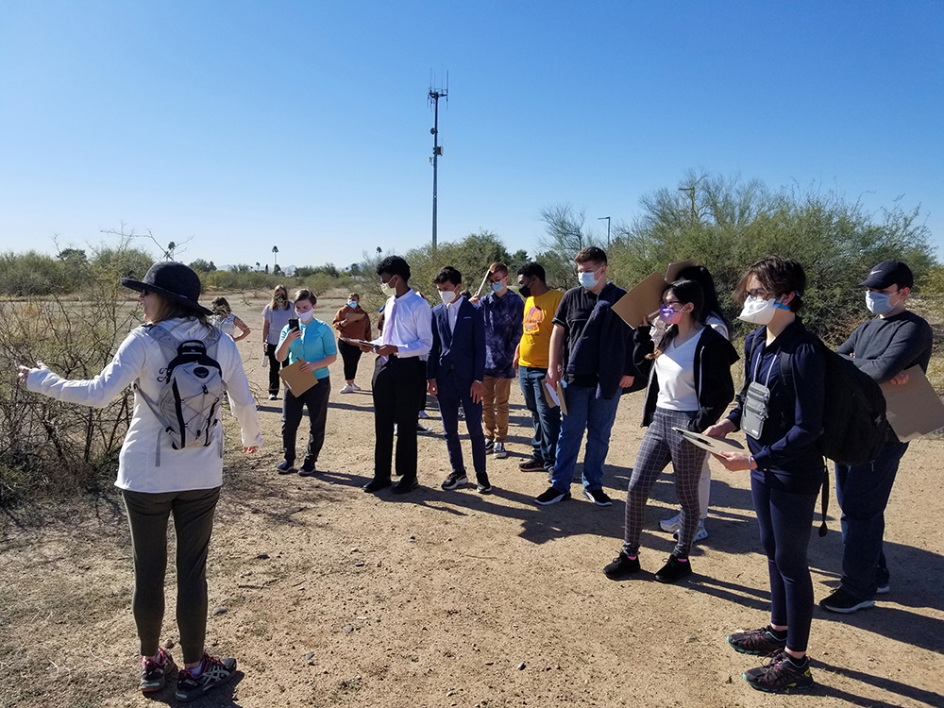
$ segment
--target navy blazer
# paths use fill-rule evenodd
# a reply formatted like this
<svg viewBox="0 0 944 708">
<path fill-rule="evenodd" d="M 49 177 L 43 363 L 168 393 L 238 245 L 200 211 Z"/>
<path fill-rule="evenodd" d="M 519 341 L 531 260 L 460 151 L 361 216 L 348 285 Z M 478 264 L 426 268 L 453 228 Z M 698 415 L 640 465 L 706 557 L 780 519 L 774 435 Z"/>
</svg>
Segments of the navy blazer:
<svg viewBox="0 0 944 708">
<path fill-rule="evenodd" d="M 481 311 L 466 299 L 460 304 L 454 331 L 450 332 L 446 306 L 442 303 L 432 309 L 432 328 L 433 340 L 427 363 L 427 379 L 436 379 L 451 371 L 462 380 L 470 384 L 474 381 L 482 381 L 484 377 L 486 350 L 484 318 Z"/>
</svg>

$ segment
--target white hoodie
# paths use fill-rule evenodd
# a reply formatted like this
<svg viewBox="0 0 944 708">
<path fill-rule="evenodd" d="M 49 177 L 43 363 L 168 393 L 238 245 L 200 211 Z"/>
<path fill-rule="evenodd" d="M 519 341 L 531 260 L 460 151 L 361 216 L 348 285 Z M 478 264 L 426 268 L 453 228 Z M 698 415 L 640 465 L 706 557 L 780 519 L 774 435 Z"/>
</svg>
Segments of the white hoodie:
<svg viewBox="0 0 944 708">
<path fill-rule="evenodd" d="M 103 408 L 130 384 L 135 383 L 142 391 L 135 390 L 132 419 L 120 452 L 116 487 L 136 492 L 157 493 L 214 488 L 222 485 L 223 425 L 213 426 L 211 444 L 204 446 L 173 450 L 169 436 L 141 396 L 141 392 L 156 401 L 163 385 L 157 378 L 169 362 L 169 354 L 142 326 L 132 331 L 120 345 L 113 359 L 100 374 L 91 380 L 67 380 L 47 369 L 33 369 L 29 375 L 26 388 L 61 401 Z M 240 424 L 243 446 L 259 447 L 262 442 L 255 405 L 236 345 L 230 337 L 221 336 L 215 353 L 227 388 L 232 411 Z M 197 320 L 177 318 L 161 324 L 169 324 L 171 334 L 179 340 L 205 339 L 207 331 Z"/>
</svg>

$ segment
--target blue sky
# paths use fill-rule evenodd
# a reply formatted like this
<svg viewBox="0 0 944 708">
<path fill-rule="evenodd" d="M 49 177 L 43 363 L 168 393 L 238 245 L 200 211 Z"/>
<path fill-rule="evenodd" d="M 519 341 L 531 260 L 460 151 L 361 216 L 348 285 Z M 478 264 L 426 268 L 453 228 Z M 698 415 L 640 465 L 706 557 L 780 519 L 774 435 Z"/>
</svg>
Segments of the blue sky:
<svg viewBox="0 0 944 708">
<path fill-rule="evenodd" d="M 446 242 L 485 228 L 499 234 L 510 249 L 535 250 L 543 233 L 541 208 L 571 202 L 599 234 L 606 230 L 600 215 L 629 223 L 638 213 L 642 194 L 677 184 L 690 168 L 763 180 L 771 189 L 794 184 L 835 192 L 872 210 L 894 205 L 920 206 L 941 258 L 944 251 L 944 2 L 936 1 L 646 2 L 419 2 L 73 1 L 5 0 L 0 5 L 0 251 L 34 249 L 55 254 L 54 240 L 77 247 L 103 242 L 102 229 L 150 230 L 160 241 L 190 241 L 179 258 L 250 263 L 270 261 L 272 245 L 280 246 L 280 264 L 350 264 L 377 247 L 402 253 L 430 240 L 432 113 L 426 98 L 431 73 L 449 72 L 449 102 L 440 111 L 439 239 Z"/>
</svg>

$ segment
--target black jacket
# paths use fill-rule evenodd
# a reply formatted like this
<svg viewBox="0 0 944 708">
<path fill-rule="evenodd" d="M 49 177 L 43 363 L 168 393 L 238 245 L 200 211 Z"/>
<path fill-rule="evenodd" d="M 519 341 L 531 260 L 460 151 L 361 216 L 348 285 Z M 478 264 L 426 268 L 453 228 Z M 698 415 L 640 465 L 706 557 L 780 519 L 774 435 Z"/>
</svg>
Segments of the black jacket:
<svg viewBox="0 0 944 708">
<path fill-rule="evenodd" d="M 734 385 L 730 368 L 740 358 L 733 345 L 723 336 L 706 325 L 699 336 L 694 357 L 694 385 L 698 395 L 699 409 L 691 424 L 691 430 L 701 432 L 717 422 L 735 396 Z M 650 334 L 650 327 L 639 327 L 634 335 L 634 363 L 641 373 L 649 378 L 642 425 L 647 427 L 652 421 L 658 397 L 659 383 L 653 367 L 654 360 L 645 358 L 655 350 Z"/>
</svg>

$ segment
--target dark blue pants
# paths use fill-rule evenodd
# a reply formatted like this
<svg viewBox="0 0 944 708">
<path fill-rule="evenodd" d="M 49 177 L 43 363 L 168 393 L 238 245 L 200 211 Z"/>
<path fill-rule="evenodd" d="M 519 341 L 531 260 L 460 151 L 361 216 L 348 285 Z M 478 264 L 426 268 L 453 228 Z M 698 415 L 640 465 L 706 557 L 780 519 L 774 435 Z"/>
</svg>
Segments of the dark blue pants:
<svg viewBox="0 0 944 708">
<path fill-rule="evenodd" d="M 884 514 L 901 459 L 908 447 L 908 443 L 901 443 L 896 440 L 885 444 L 877 458 L 869 464 L 855 466 L 835 465 L 837 500 L 842 510 L 841 523 L 843 541 L 842 586 L 856 598 L 867 600 L 873 597 L 877 587 L 888 585 L 889 574 L 883 549 Z"/>
<path fill-rule="evenodd" d="M 811 493 L 795 493 L 773 488 L 751 476 L 751 487 L 753 502 L 760 529 L 760 539 L 767 558 L 771 592 L 771 624 L 788 627 L 787 648 L 799 652 L 806 652 L 812 622 L 814 599 L 812 583 L 807 554 L 818 491 Z"/>
<path fill-rule="evenodd" d="M 534 433 L 532 440 L 532 456 L 548 469 L 555 465 L 556 449 L 561 429 L 561 415 L 559 407 L 550 407 L 547 402 L 544 385 L 547 369 L 529 367 L 519 367 L 519 381 L 526 407 L 531 413 Z"/>
<path fill-rule="evenodd" d="M 318 379 L 318 383 L 298 396 L 286 389 L 283 400 L 282 427 L 283 450 L 285 459 L 292 464 L 296 458 L 296 442 L 297 432 L 303 416 L 303 410 L 307 405 L 309 418 L 309 437 L 305 457 L 305 463 L 311 465 L 316 463 L 324 442 L 326 421 L 330 391 L 330 377 Z"/>
<path fill-rule="evenodd" d="M 460 402 L 465 413 L 466 426 L 471 440 L 473 464 L 476 474 L 484 474 L 486 470 L 486 461 L 485 440 L 482 428 L 482 417 L 483 407 L 481 401 L 473 404 L 471 396 L 471 380 L 456 376 L 453 371 L 449 371 L 437 380 L 438 393 L 437 398 L 442 418 L 449 460 L 453 472 L 464 472 L 465 468 L 458 429 L 458 413 Z"/>
</svg>

